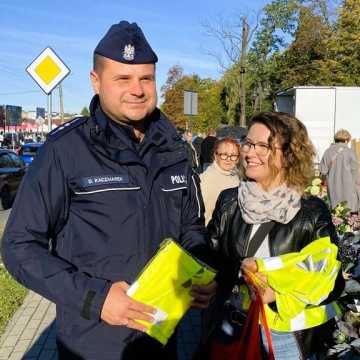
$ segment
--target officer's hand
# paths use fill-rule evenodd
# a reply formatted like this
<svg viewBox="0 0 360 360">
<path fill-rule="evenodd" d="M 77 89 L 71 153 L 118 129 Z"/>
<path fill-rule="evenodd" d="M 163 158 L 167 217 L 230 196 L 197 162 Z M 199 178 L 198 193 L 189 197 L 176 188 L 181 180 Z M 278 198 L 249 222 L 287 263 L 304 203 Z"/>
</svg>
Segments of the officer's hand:
<svg viewBox="0 0 360 360">
<path fill-rule="evenodd" d="M 134 321 L 136 320 L 144 320 L 148 322 L 152 322 L 155 319 L 150 315 L 155 313 L 156 309 L 152 307 L 131 299 L 126 293 L 129 287 L 128 283 L 121 281 L 123 282 L 117 282 L 112 285 L 105 300 L 101 313 L 101 319 L 111 325 L 120 325 L 141 331 L 146 332 L 147 328 L 143 325 Z"/>
<path fill-rule="evenodd" d="M 206 285 L 193 285 L 191 291 L 191 295 L 194 297 L 191 307 L 195 309 L 204 309 L 208 307 L 211 299 L 216 293 L 217 289 L 218 286 L 216 281 L 213 281 Z"/>
</svg>

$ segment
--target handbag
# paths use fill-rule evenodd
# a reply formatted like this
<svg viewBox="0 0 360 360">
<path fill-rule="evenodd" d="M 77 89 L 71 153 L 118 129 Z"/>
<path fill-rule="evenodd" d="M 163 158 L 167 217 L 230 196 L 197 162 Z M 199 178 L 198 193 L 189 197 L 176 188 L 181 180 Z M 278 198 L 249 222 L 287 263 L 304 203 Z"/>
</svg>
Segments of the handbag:
<svg viewBox="0 0 360 360">
<path fill-rule="evenodd" d="M 247 313 L 243 313 L 241 305 L 242 299 L 239 284 L 234 286 L 231 297 L 225 302 L 223 318 L 214 333 L 211 345 L 210 356 L 210 360 L 237 360 L 241 358 L 248 359 L 261 359 L 261 354 L 259 320 L 259 314 L 262 313 L 262 320 L 266 320 L 264 311 L 260 296 L 256 295 L 256 301 L 253 301 Z M 276 223 L 272 221 L 260 225 L 256 232 L 251 239 L 247 254 L 250 257 L 254 256 L 260 245 Z M 265 326 L 268 343 L 271 343 L 270 330 Z"/>
</svg>

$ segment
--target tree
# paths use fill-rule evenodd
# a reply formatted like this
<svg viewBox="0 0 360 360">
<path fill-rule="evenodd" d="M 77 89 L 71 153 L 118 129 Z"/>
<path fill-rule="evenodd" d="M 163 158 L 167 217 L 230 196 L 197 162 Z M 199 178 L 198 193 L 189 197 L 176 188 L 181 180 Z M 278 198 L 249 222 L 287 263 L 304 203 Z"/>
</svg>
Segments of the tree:
<svg viewBox="0 0 360 360">
<path fill-rule="evenodd" d="M 254 36 L 254 40 L 249 51 L 249 74 L 248 91 L 250 95 L 248 103 L 248 112 L 250 113 L 272 109 L 273 95 L 278 89 L 277 73 L 279 73 L 278 60 L 280 55 L 287 45 L 285 39 L 289 40 L 294 36 L 297 20 L 297 14 L 299 6 L 299 0 L 275 0 L 264 7 L 264 14 L 260 20 L 259 27 Z"/>
<path fill-rule="evenodd" d="M 308 85 L 338 85 L 344 83 L 344 74 L 339 63 L 334 55 L 334 31 L 328 23 L 326 19 L 320 14 L 316 14 L 312 8 L 304 6 L 300 8 L 299 19 L 294 41 L 284 53 L 282 59 L 283 70 L 281 73 L 281 87 L 285 88 L 293 86 Z"/>
<path fill-rule="evenodd" d="M 239 119 L 236 123 L 240 123 L 240 126 L 246 126 L 246 77 L 248 62 L 248 48 L 253 34 L 256 29 L 257 21 L 254 27 L 249 26 L 248 16 L 239 16 L 240 23 L 230 24 L 219 18 L 215 24 L 208 23 L 204 25 L 207 35 L 216 38 L 220 43 L 226 57 L 226 61 L 224 61 L 223 56 L 217 54 L 213 52 L 209 52 L 209 54 L 215 57 L 223 70 L 227 73 L 231 68 L 231 72 L 238 71 L 239 83 L 238 91 Z M 240 66 L 235 66 L 237 64 Z"/>
<path fill-rule="evenodd" d="M 175 85 L 183 76 L 183 68 L 179 65 L 173 65 L 169 70 L 167 74 L 167 78 L 165 83 L 161 88 L 162 98 L 166 92 L 172 89 Z"/>
<path fill-rule="evenodd" d="M 90 114 L 90 113 L 87 107 L 85 105 L 82 109 L 80 114 L 83 116 L 89 116 Z"/>
<path fill-rule="evenodd" d="M 221 100 L 222 85 L 217 81 L 209 79 L 202 79 L 196 75 L 183 75 L 183 69 L 177 65 L 171 68 L 168 73 L 168 77 L 164 85 L 161 89 L 163 101 L 161 109 L 174 124 L 178 128 L 184 129 L 189 128 L 198 131 L 203 131 L 211 127 L 216 128 L 220 123 L 224 121 L 225 117 L 224 111 L 221 105 Z M 198 116 L 190 116 L 184 115 L 184 90 L 190 90 L 198 93 Z"/>
<path fill-rule="evenodd" d="M 190 122 L 190 117 L 185 115 L 183 110 L 184 97 L 183 93 L 185 89 L 186 90 L 196 91 L 198 86 L 197 83 L 198 78 L 192 78 L 188 76 L 183 76 L 183 69 L 179 65 L 175 65 L 168 70 L 168 75 L 167 79 L 165 83 L 161 88 L 161 95 L 164 100 L 162 106 L 161 104 L 161 109 L 175 125 L 178 128 L 184 129 L 188 127 Z"/>
<path fill-rule="evenodd" d="M 206 131 L 211 128 L 215 129 L 219 127 L 219 125 L 226 122 L 226 116 L 224 107 L 222 101 L 223 84 L 221 81 L 217 81 L 209 79 L 202 79 L 200 83 L 199 89 L 199 117 L 196 122 L 193 123 L 193 130 L 202 132 Z"/>
<path fill-rule="evenodd" d="M 233 126 L 239 124 L 240 112 L 240 103 L 239 99 L 240 85 L 240 80 L 239 63 L 233 65 L 230 69 L 226 71 L 222 79 L 223 85 L 222 96 L 221 98 L 224 109 L 226 113 L 226 117 L 228 125 Z"/>
<path fill-rule="evenodd" d="M 360 0 L 344 0 L 339 10 L 339 16 L 336 28 L 336 38 L 334 42 L 334 51 L 336 55 L 336 60 L 339 62 L 344 73 L 344 83 L 347 85 L 360 86 L 360 4 Z"/>
</svg>

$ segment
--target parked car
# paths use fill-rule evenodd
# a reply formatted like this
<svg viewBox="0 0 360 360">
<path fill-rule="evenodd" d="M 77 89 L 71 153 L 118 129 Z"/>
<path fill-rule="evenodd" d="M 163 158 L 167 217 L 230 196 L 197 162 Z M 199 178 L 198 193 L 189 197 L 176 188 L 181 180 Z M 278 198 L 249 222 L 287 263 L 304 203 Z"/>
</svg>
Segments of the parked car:
<svg viewBox="0 0 360 360">
<path fill-rule="evenodd" d="M 17 133 L 5 133 L 3 136 L 3 140 L 1 146 L 2 148 L 9 149 L 16 149 L 20 145 L 20 141 L 19 134 Z"/>
<path fill-rule="evenodd" d="M 20 149 L 18 150 L 18 154 L 20 158 L 24 161 L 25 165 L 25 166 L 29 166 L 33 160 L 38 150 L 42 145 L 44 143 L 37 143 L 31 142 L 33 143 L 28 143 L 21 145 Z"/>
<path fill-rule="evenodd" d="M 11 208 L 17 192 L 18 188 L 25 173 L 25 163 L 13 152 L 9 150 L 4 149 L 0 149 L 0 204 L 3 209 L 7 209 Z"/>
</svg>

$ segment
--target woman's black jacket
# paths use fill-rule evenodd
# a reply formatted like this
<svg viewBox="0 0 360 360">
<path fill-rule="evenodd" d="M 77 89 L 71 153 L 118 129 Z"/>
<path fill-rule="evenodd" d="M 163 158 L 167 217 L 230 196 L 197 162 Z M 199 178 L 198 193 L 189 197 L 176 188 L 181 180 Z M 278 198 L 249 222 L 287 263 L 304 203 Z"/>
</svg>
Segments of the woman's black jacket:
<svg viewBox="0 0 360 360">
<path fill-rule="evenodd" d="M 238 188 L 232 188 L 223 191 L 218 198 L 212 219 L 208 225 L 208 229 L 211 243 L 216 255 L 216 267 L 220 270 L 217 278 L 219 289 L 217 298 L 204 318 L 211 320 L 205 326 L 209 336 L 216 324 L 222 317 L 221 307 L 224 302 L 230 295 L 233 286 L 239 282 L 238 276 L 241 260 L 249 255 L 247 251 L 252 225 L 244 222 L 238 204 Z M 314 240 L 329 235 L 333 243 L 337 243 L 337 236 L 331 219 L 331 215 L 326 205 L 321 199 L 314 197 L 310 197 L 301 199 L 301 208 L 294 218 L 287 224 L 275 223 L 269 234 L 269 247 L 271 257 L 291 252 L 297 252 Z M 315 328 L 294 332 L 304 357 L 321 349 L 331 339 L 333 322 L 329 322 Z M 338 298 L 344 289 L 344 281 L 340 271 L 334 289 L 323 303 L 328 303 Z M 316 337 L 312 336 L 316 330 Z"/>
</svg>

